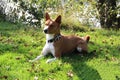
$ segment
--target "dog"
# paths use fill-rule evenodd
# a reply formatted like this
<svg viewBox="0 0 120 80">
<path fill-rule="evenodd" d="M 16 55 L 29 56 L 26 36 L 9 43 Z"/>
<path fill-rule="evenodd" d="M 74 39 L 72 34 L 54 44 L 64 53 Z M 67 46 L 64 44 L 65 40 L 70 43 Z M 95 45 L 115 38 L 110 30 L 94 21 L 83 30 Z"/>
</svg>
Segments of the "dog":
<svg viewBox="0 0 120 80">
<path fill-rule="evenodd" d="M 48 63 L 52 62 L 61 57 L 62 54 L 68 54 L 76 49 L 78 52 L 88 52 L 88 48 L 87 43 L 89 42 L 90 36 L 87 36 L 83 38 L 72 35 L 70 36 L 65 36 L 60 33 L 61 21 L 61 15 L 60 15 L 53 21 L 50 17 L 48 13 L 46 13 L 45 16 L 45 23 L 44 32 L 46 35 L 46 43 L 40 55 L 35 58 L 34 60 L 30 60 L 30 62 L 33 62 L 38 60 L 45 56 L 49 53 L 53 53 L 51 54 L 55 57 L 50 59 L 49 59 L 45 62 Z"/>
</svg>

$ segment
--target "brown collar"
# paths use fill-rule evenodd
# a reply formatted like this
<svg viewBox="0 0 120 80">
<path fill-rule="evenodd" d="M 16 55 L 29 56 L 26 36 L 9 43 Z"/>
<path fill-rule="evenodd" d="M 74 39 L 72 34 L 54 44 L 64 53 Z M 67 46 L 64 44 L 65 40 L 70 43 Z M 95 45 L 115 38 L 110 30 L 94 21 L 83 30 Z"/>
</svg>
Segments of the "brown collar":
<svg viewBox="0 0 120 80">
<path fill-rule="evenodd" d="M 57 41 L 61 38 L 61 34 L 56 35 L 53 39 L 48 40 L 48 43 L 56 42 Z"/>
</svg>

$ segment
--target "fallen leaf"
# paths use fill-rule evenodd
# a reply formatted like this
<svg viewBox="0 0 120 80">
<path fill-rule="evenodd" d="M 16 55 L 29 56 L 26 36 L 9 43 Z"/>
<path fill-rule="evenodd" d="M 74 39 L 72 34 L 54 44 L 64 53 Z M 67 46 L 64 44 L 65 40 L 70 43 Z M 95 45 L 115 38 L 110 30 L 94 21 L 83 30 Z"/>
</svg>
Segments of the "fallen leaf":
<svg viewBox="0 0 120 80">
<path fill-rule="evenodd" d="M 107 43 L 107 41 L 105 40 L 103 40 L 102 43 Z"/>
<path fill-rule="evenodd" d="M 16 60 L 20 60 L 21 58 L 20 57 L 16 57 Z"/>
<path fill-rule="evenodd" d="M 38 77 L 36 76 L 35 75 L 34 80 L 38 80 Z"/>
<path fill-rule="evenodd" d="M 4 74 L 3 78 L 6 79 L 9 77 L 5 75 Z"/>
<path fill-rule="evenodd" d="M 72 71 L 68 71 L 67 76 L 69 77 L 73 77 L 74 76 Z"/>
<path fill-rule="evenodd" d="M 103 48 L 98 49 L 101 51 L 103 51 Z"/>
<path fill-rule="evenodd" d="M 111 58 L 112 61 L 116 61 L 118 59 L 114 57 Z"/>
<path fill-rule="evenodd" d="M 59 66 L 62 66 L 63 65 L 60 61 L 59 64 Z"/>
</svg>

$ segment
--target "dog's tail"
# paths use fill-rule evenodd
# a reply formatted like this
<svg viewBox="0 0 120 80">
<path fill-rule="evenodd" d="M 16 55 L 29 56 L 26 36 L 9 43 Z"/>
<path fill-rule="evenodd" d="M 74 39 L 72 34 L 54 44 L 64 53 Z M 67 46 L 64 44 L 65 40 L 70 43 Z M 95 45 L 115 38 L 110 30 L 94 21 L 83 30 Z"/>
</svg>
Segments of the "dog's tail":
<svg viewBox="0 0 120 80">
<path fill-rule="evenodd" d="M 89 37 L 88 35 L 84 38 L 87 43 L 88 43 L 90 39 L 90 35 Z"/>
</svg>

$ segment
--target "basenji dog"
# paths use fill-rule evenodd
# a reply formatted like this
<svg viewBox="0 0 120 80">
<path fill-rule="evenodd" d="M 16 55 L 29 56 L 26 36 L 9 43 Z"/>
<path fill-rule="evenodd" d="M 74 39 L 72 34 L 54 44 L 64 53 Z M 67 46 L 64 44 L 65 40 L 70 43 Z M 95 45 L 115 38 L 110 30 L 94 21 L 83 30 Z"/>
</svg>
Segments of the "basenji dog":
<svg viewBox="0 0 120 80">
<path fill-rule="evenodd" d="M 51 54 L 55 57 L 50 59 L 49 59 L 45 62 L 49 63 L 52 62 L 61 57 L 62 54 L 68 54 L 76 49 L 77 51 L 82 52 L 86 52 L 88 51 L 88 47 L 87 44 L 90 38 L 90 36 L 87 36 L 83 38 L 82 37 L 78 37 L 73 35 L 69 36 L 65 36 L 60 33 L 61 15 L 60 15 L 53 21 L 50 17 L 48 13 L 46 13 L 45 16 L 45 23 L 44 32 L 46 35 L 46 43 L 40 55 L 38 56 L 33 60 L 30 61 L 33 62 L 40 59 L 45 56 L 49 53 L 53 53 Z"/>
</svg>

